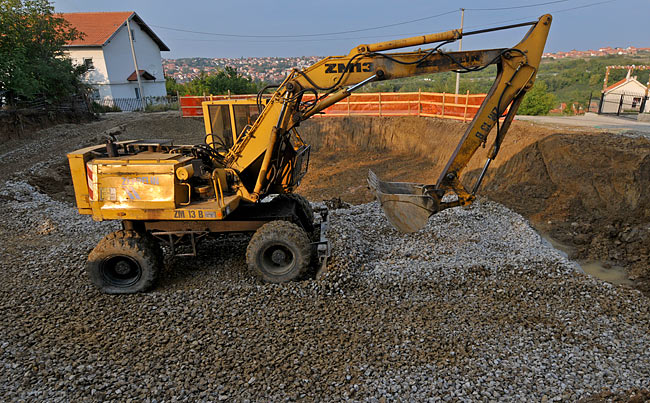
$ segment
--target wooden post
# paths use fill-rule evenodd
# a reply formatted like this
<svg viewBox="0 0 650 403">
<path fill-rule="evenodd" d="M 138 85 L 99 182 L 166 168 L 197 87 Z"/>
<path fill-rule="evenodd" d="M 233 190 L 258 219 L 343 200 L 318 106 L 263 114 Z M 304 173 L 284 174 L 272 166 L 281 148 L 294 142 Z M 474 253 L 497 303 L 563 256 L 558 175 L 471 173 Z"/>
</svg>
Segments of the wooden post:
<svg viewBox="0 0 650 403">
<path fill-rule="evenodd" d="M 379 115 L 381 118 L 382 114 L 382 110 L 381 97 L 381 92 L 378 93 L 379 99 Z"/>
<path fill-rule="evenodd" d="M 443 91 L 442 100 L 442 107 L 441 116 L 444 117 L 445 115 L 445 97 L 446 93 L 444 92 Z"/>
<path fill-rule="evenodd" d="M 183 117 L 183 113 L 182 109 L 181 100 L 178 89 L 176 92 L 178 105 L 179 105 L 179 111 L 180 117 Z"/>
<path fill-rule="evenodd" d="M 352 95 L 351 95 L 347 97 L 347 115 L 350 116 L 350 99 Z"/>
<path fill-rule="evenodd" d="M 229 88 L 227 94 L 228 95 L 228 99 L 231 99 L 231 92 Z"/>
<path fill-rule="evenodd" d="M 422 110 L 421 103 L 421 90 L 419 87 L 418 92 L 418 112 L 417 116 L 420 117 L 421 115 L 421 108 Z"/>
<path fill-rule="evenodd" d="M 469 91 L 470 90 L 467 90 L 466 97 L 465 105 L 464 110 L 463 122 L 466 122 L 467 113 L 468 109 Z"/>
</svg>

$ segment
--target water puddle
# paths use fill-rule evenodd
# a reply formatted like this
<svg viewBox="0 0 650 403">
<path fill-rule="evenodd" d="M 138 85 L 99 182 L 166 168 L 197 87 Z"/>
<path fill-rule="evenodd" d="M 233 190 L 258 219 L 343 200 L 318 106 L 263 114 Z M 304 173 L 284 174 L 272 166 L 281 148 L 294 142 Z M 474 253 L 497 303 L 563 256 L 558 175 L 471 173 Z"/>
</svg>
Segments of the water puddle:
<svg viewBox="0 0 650 403">
<path fill-rule="evenodd" d="M 633 285 L 633 283 L 628 277 L 625 268 L 609 264 L 602 261 L 585 260 L 581 261 L 575 261 L 585 273 L 591 276 L 611 283 L 617 285 Z M 573 251 L 573 248 L 554 239 L 547 233 L 539 231 L 540 236 L 563 255 L 568 258 Z"/>
<path fill-rule="evenodd" d="M 579 266 L 580 265 L 584 272 L 592 276 L 617 285 L 633 285 L 632 281 L 628 279 L 626 271 L 623 267 L 610 265 L 604 263 L 599 261 L 578 261 Z"/>
</svg>

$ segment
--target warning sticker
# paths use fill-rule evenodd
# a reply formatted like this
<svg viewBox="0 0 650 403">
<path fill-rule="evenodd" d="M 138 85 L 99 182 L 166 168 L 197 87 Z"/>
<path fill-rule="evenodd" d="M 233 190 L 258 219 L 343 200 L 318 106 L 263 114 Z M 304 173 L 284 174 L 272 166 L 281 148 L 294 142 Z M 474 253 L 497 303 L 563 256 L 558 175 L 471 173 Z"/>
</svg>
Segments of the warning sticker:
<svg viewBox="0 0 650 403">
<path fill-rule="evenodd" d="M 116 188 L 112 187 L 105 187 L 103 188 L 99 188 L 100 196 L 100 201 L 116 201 L 117 199 L 117 195 Z"/>
</svg>

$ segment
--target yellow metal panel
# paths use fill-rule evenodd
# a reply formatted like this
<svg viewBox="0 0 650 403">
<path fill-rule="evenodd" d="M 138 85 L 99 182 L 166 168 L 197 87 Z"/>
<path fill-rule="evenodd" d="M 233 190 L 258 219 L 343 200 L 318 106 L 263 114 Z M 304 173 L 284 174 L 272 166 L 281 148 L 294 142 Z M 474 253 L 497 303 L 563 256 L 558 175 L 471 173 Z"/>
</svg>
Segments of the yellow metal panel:
<svg viewBox="0 0 650 403">
<path fill-rule="evenodd" d="M 162 209 L 149 209 L 132 206 L 128 206 L 118 209 L 102 209 L 101 213 L 103 219 L 108 220 L 112 219 L 121 220 L 207 220 L 222 220 L 238 207 L 241 197 L 237 195 L 225 197 L 223 206 L 216 201 L 208 201 L 193 203 L 188 206 L 176 208 Z"/>
</svg>

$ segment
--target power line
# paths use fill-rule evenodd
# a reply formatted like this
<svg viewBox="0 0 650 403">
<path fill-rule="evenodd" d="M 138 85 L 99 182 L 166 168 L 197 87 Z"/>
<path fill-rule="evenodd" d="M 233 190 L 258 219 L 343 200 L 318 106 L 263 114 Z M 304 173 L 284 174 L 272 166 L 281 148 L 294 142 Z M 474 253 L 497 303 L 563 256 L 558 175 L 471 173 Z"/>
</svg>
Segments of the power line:
<svg viewBox="0 0 650 403">
<path fill-rule="evenodd" d="M 301 37 L 317 35 L 330 35 L 328 34 L 311 34 L 313 35 L 273 36 L 260 36 L 254 35 L 250 36 L 242 35 L 235 37 L 252 38 L 265 38 L 269 37 L 288 38 L 280 40 L 235 40 L 239 43 L 282 43 L 305 42 L 335 41 L 386 38 L 387 34 L 368 36 L 329 38 L 307 39 L 294 39 Z M 492 27 L 498 24 L 523 21 L 538 17 L 538 15 L 529 15 L 529 16 L 491 22 L 485 24 L 466 26 L 465 29 L 472 28 L 472 29 L 479 28 Z M 555 14 L 595 6 L 616 1 L 617 0 L 607 0 L 564 9 L 551 11 L 548 13 Z M 191 42 L 222 42 L 218 39 L 196 39 L 174 38 L 168 38 L 168 40 Z M 410 36 L 427 34 L 432 33 L 429 31 L 416 32 L 396 34 L 391 34 L 392 37 Z M 567 0 L 558 0 L 548 3 L 538 3 L 537 5 L 541 5 L 569 1 Z M 212 35 L 221 35 L 219 34 L 212 34 L 183 30 L 177 30 L 183 32 L 196 33 Z M 376 29 L 380 28 L 379 27 L 360 30 L 350 31 L 348 32 L 355 32 Z M 455 10 L 440 15 L 444 15 L 459 11 Z M 465 9 L 468 10 L 478 10 L 476 9 Z M 150 26 L 158 27 L 155 24 Z M 424 19 L 434 17 L 424 17 Z M 519 7 L 510 7 L 514 9 Z M 535 5 L 529 5 L 530 7 Z"/>
<path fill-rule="evenodd" d="M 308 37 L 312 37 L 334 35 L 367 31 L 402 25 L 408 24 L 425 20 L 436 18 L 458 12 L 460 10 L 454 10 L 435 15 L 429 16 L 407 21 L 369 28 L 327 33 L 306 34 L 290 35 L 269 35 L 265 34 L 261 35 L 244 35 L 238 34 L 218 33 L 195 31 L 187 30 L 176 28 L 160 26 L 151 24 L 152 27 L 181 32 L 198 34 L 216 36 L 250 38 L 285 38 Z"/>
<path fill-rule="evenodd" d="M 515 9 L 528 8 L 551 4 L 560 3 L 570 1 L 568 0 L 554 0 L 556 1 L 551 1 L 547 2 L 528 5 L 515 6 L 495 8 L 465 8 L 465 10 L 472 11 L 495 11 Z"/>
<path fill-rule="evenodd" d="M 494 26 L 492 25 L 512 22 L 516 22 L 533 18 L 538 17 L 537 15 L 531 15 L 529 16 L 516 18 L 514 19 L 502 20 L 488 23 L 488 24 L 477 25 L 466 27 L 467 28 L 480 28 Z M 583 5 L 564 9 L 551 11 L 548 13 L 555 14 L 568 11 L 596 6 L 599 5 L 613 2 L 618 0 L 607 0 Z"/>
</svg>

